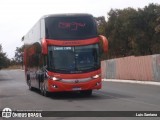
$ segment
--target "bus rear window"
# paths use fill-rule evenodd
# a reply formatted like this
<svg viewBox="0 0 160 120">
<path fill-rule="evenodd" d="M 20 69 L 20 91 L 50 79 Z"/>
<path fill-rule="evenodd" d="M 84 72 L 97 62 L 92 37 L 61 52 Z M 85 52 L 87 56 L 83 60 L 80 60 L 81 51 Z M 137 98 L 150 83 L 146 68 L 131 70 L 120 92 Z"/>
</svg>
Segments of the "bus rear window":
<svg viewBox="0 0 160 120">
<path fill-rule="evenodd" d="M 85 39 L 98 36 L 97 35 L 97 30 L 96 25 L 94 21 L 93 17 L 85 16 L 74 16 L 69 17 L 65 16 L 66 17 L 50 17 L 46 18 L 45 22 L 46 34 L 46 38 L 49 39 L 68 40 L 81 39 Z"/>
</svg>

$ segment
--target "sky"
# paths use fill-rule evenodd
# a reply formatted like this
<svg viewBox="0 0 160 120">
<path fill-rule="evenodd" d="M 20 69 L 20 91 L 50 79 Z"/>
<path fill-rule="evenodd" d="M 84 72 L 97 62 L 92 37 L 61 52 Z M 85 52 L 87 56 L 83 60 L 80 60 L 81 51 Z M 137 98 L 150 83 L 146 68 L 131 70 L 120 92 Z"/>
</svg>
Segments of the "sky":
<svg viewBox="0 0 160 120">
<path fill-rule="evenodd" d="M 150 3 L 155 3 L 160 4 L 160 0 L 0 0 L 0 44 L 1 44 L 3 48 L 3 52 L 6 52 L 8 58 L 13 58 L 15 53 L 16 47 L 20 47 L 24 44 L 21 40 L 21 39 L 33 26 L 43 15 L 51 14 L 68 13 L 87 13 L 91 14 L 96 17 L 101 16 L 105 16 L 106 20 L 107 18 L 107 14 L 110 10 L 111 8 L 114 9 L 121 9 L 129 7 L 136 8 L 142 8 Z"/>
</svg>

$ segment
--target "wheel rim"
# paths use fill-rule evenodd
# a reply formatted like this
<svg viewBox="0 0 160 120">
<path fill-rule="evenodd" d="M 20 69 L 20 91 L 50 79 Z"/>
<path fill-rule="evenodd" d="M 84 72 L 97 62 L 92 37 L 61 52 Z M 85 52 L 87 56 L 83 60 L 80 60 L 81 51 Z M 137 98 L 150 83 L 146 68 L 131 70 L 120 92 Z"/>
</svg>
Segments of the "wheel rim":
<svg viewBox="0 0 160 120">
<path fill-rule="evenodd" d="M 32 88 L 31 85 L 31 80 L 28 80 L 28 85 L 30 90 Z"/>
<path fill-rule="evenodd" d="M 42 87 L 43 95 L 46 96 L 46 91 L 45 84 L 43 82 Z"/>
<path fill-rule="evenodd" d="M 43 84 L 43 88 L 44 96 L 46 96 L 47 92 L 45 86 L 45 84 Z"/>
<path fill-rule="evenodd" d="M 46 88 L 46 85 L 44 83 L 43 87 L 44 85 L 43 89 L 44 87 L 44 96 L 49 97 L 50 95 Z"/>
<path fill-rule="evenodd" d="M 44 95 L 43 83 L 40 83 L 40 90 L 42 95 Z"/>
</svg>

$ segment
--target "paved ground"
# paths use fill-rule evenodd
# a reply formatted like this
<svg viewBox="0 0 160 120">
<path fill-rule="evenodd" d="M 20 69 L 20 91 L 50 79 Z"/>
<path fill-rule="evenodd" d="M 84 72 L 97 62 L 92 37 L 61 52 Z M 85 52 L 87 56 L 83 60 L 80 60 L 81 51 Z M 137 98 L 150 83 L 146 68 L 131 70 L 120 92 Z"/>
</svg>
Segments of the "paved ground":
<svg viewBox="0 0 160 120">
<path fill-rule="evenodd" d="M 69 93 L 61 94 L 57 96 L 53 96 L 48 98 L 40 95 L 38 91 L 32 91 L 28 90 L 28 86 L 26 84 L 24 77 L 24 72 L 20 70 L 1 70 L 0 73 L 0 110 L 1 110 L 6 107 L 8 107 L 12 109 L 13 110 L 37 110 L 60 111 L 160 111 L 160 86 L 148 85 L 137 84 L 125 83 L 111 82 L 103 81 L 103 89 L 94 91 L 92 96 L 90 97 L 84 97 L 78 94 L 73 94 Z M 110 119 L 112 120 L 116 118 L 94 118 L 88 117 L 82 119 L 86 119 L 95 120 L 104 119 Z M 59 117 L 54 119 L 64 119 L 71 120 L 81 119 L 83 118 L 71 118 Z M 124 118 L 120 117 L 122 118 L 117 118 L 115 119 L 128 120 L 134 120 L 139 119 L 133 117 L 128 118 Z M 150 120 L 155 119 L 160 120 L 160 118 L 146 118 L 146 119 Z M 139 118 L 140 120 L 144 120 L 145 118 Z M 47 119 L 51 119 L 53 118 L 49 118 Z"/>
</svg>

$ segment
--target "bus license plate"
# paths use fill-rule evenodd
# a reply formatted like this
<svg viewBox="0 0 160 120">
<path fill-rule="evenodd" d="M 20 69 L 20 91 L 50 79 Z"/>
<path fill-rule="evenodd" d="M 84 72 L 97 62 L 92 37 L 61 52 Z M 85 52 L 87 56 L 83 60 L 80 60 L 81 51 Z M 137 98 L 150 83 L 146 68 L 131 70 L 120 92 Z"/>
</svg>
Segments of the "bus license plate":
<svg viewBox="0 0 160 120">
<path fill-rule="evenodd" d="M 82 89 L 79 87 L 75 87 L 71 89 L 74 91 L 78 91 Z"/>
</svg>

